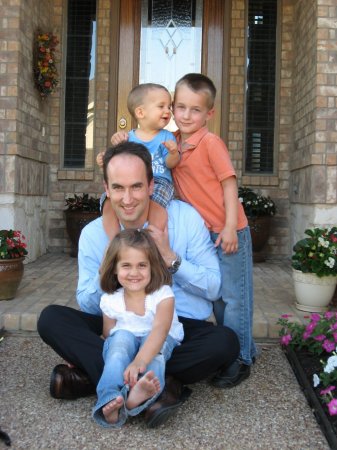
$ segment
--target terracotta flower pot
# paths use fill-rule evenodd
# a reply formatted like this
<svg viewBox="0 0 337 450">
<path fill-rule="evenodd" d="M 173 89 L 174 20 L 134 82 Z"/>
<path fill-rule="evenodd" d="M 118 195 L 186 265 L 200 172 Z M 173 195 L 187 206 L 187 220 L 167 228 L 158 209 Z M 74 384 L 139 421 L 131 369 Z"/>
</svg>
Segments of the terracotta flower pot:
<svg viewBox="0 0 337 450">
<path fill-rule="evenodd" d="M 78 243 L 81 232 L 85 225 L 92 221 L 100 216 L 99 212 L 90 211 L 72 210 L 66 210 L 65 212 L 66 222 L 66 226 L 67 230 L 72 246 L 70 255 L 73 257 L 77 257 L 78 251 Z"/>
<path fill-rule="evenodd" d="M 261 262 L 265 261 L 265 256 L 263 252 L 263 249 L 268 240 L 270 233 L 270 228 L 271 216 L 259 216 L 257 217 L 248 217 L 248 221 L 250 229 L 252 240 L 253 258 L 254 262 Z"/>
<path fill-rule="evenodd" d="M 14 298 L 23 276 L 24 268 L 23 262 L 25 257 L 20 258 L 10 259 L 0 259 L 0 300 L 8 300 Z"/>
</svg>

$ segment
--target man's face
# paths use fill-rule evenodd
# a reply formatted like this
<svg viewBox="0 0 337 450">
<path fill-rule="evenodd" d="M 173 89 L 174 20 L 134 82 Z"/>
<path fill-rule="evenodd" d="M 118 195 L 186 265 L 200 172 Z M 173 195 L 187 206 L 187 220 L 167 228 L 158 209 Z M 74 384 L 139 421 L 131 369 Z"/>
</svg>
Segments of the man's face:
<svg viewBox="0 0 337 450">
<path fill-rule="evenodd" d="M 153 192 L 153 179 L 149 185 L 146 174 L 146 170 L 144 162 L 137 156 L 129 155 L 118 155 L 111 159 L 107 167 L 108 185 L 105 184 L 105 190 L 118 219 L 125 228 L 141 228 L 147 220 L 149 205 L 149 197 Z"/>
</svg>

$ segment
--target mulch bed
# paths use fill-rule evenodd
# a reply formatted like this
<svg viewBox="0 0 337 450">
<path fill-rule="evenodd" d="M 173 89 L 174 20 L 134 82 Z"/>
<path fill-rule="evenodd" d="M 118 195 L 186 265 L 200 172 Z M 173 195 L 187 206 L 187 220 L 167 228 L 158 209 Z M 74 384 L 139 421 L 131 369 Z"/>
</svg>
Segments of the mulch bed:
<svg viewBox="0 0 337 450">
<path fill-rule="evenodd" d="M 284 350 L 299 383 L 315 416 L 317 421 L 321 428 L 331 448 L 337 450 L 337 416 L 330 416 L 327 408 L 320 398 L 319 393 L 322 387 L 314 388 L 313 385 L 313 374 L 315 373 L 319 374 L 322 369 L 320 362 L 319 363 L 320 358 L 311 354 L 304 350 L 296 351 L 286 347 Z"/>
</svg>

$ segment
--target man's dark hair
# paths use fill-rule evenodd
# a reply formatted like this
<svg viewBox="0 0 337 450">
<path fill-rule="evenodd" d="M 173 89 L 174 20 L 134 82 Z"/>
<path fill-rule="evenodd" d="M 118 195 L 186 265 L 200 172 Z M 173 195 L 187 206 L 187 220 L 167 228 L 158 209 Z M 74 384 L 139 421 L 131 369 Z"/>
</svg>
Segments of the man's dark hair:
<svg viewBox="0 0 337 450">
<path fill-rule="evenodd" d="M 103 162 L 103 175 L 105 183 L 108 183 L 107 167 L 111 159 L 116 156 L 121 155 L 130 155 L 138 157 L 143 161 L 145 166 L 148 183 L 150 184 L 153 178 L 152 163 L 152 158 L 150 153 L 144 145 L 142 144 L 131 142 L 126 141 L 126 142 L 121 143 L 107 149 L 104 155 Z"/>
<path fill-rule="evenodd" d="M 214 84 L 211 79 L 204 75 L 199 73 L 190 73 L 185 75 L 177 81 L 175 88 L 175 94 L 181 86 L 185 85 L 195 93 L 204 92 L 208 97 L 208 101 L 207 101 L 209 109 L 213 108 L 216 95 L 216 89 Z"/>
</svg>

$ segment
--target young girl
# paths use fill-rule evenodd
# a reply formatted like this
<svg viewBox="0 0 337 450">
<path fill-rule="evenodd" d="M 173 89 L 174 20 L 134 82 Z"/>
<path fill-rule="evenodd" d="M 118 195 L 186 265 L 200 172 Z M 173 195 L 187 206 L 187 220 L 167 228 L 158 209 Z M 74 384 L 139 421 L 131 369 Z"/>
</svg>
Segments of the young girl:
<svg viewBox="0 0 337 450">
<path fill-rule="evenodd" d="M 135 416 L 153 403 L 163 390 L 165 377 L 165 362 L 170 358 L 173 348 L 183 340 L 183 328 L 177 317 L 174 307 L 174 299 L 171 287 L 171 276 L 150 234 L 146 230 L 126 229 L 116 235 L 110 244 L 101 267 L 101 287 L 107 293 L 102 296 L 100 304 L 103 314 L 103 334 L 106 339 L 103 347 L 104 369 L 97 387 L 98 400 L 93 410 L 93 417 L 96 422 L 105 427 L 121 428 L 128 416 Z"/>
</svg>

